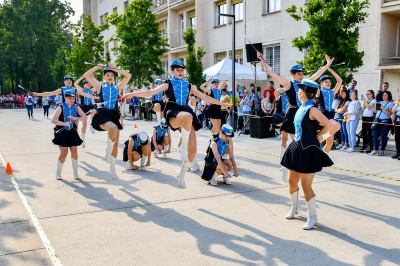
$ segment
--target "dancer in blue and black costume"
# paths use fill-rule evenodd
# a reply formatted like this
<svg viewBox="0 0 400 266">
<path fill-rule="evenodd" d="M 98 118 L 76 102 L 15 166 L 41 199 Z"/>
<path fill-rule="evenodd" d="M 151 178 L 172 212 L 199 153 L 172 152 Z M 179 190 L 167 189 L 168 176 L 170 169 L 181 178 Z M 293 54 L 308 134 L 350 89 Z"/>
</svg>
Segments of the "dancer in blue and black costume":
<svg viewBox="0 0 400 266">
<path fill-rule="evenodd" d="M 181 188 L 185 188 L 184 176 L 191 163 L 194 159 L 197 152 L 197 144 L 195 131 L 199 130 L 202 126 L 193 110 L 188 104 L 189 98 L 192 94 L 206 101 L 211 103 L 229 107 L 230 105 L 218 101 L 202 93 L 193 85 L 183 79 L 185 66 L 182 60 L 176 60 L 171 62 L 171 70 L 170 72 L 173 78 L 155 89 L 143 91 L 135 91 L 124 95 L 123 98 L 130 98 L 135 96 L 140 97 L 148 97 L 157 94 L 161 92 L 165 93 L 167 100 L 166 106 L 164 110 L 164 116 L 166 119 L 167 123 L 172 130 L 180 130 L 182 139 L 180 148 L 181 152 L 181 158 L 183 163 L 177 176 L 179 179 L 179 185 Z"/>
<path fill-rule="evenodd" d="M 128 162 L 131 170 L 138 170 L 139 168 L 138 166 L 134 165 L 135 161 L 141 160 L 140 164 L 140 170 L 146 170 L 146 166 L 150 166 L 151 158 L 151 147 L 150 140 L 146 132 L 141 132 L 138 134 L 132 134 L 129 138 L 124 144 L 125 146 L 123 152 L 123 161 Z M 146 159 L 147 156 L 147 161 Z"/>
<path fill-rule="evenodd" d="M 283 85 L 285 89 L 285 96 L 287 99 L 287 111 L 283 123 L 281 127 L 281 145 L 280 160 L 286 149 L 287 144 L 288 136 L 293 140 L 295 131 L 294 126 L 294 117 L 297 111 L 300 102 L 297 96 L 298 90 L 299 92 L 298 84 L 300 84 L 304 78 L 304 74 L 305 70 L 301 65 L 293 65 L 290 69 L 292 80 L 290 81 L 276 74 L 271 68 L 265 61 L 263 57 L 262 53 L 258 52 L 257 56 L 261 61 L 268 74 L 276 81 Z M 335 58 L 331 59 L 327 54 L 325 56 L 327 63 L 325 66 L 320 69 L 313 75 L 309 79 L 313 81 L 317 80 L 330 66 Z M 287 182 L 287 176 L 288 172 L 286 168 L 282 168 L 283 173 L 282 177 L 285 182 Z"/>
<path fill-rule="evenodd" d="M 54 138 L 52 141 L 54 144 L 59 146 L 60 152 L 57 165 L 56 177 L 58 180 L 62 179 L 61 175 L 61 171 L 66 158 L 68 154 L 68 149 L 70 149 L 73 169 L 74 178 L 79 180 L 78 171 L 78 157 L 77 146 L 81 146 L 82 142 L 77 132 L 77 121 L 86 121 L 86 115 L 82 110 L 75 102 L 75 91 L 71 89 L 64 91 L 65 102 L 58 107 L 53 117 L 51 122 L 57 126 L 54 129 Z"/>
<path fill-rule="evenodd" d="M 289 219 L 293 219 L 297 211 L 298 206 L 299 188 L 298 184 L 300 179 L 307 204 L 308 214 L 308 220 L 303 229 L 311 229 L 317 224 L 316 205 L 315 195 L 312 188 L 312 183 L 315 177 L 315 173 L 321 171 L 323 167 L 328 167 L 334 164 L 329 157 L 323 150 L 320 144 L 323 135 L 327 133 L 331 130 L 331 124 L 327 117 L 317 108 L 314 105 L 314 98 L 318 90 L 318 84 L 311 80 L 303 79 L 302 83 L 298 84 L 299 88 L 298 97 L 303 104 L 296 113 L 294 118 L 295 132 L 295 136 L 294 140 L 288 147 L 281 161 L 281 165 L 289 169 L 289 188 L 291 196 L 291 202 L 292 206 L 290 211 L 285 218 Z M 323 127 L 318 131 L 320 125 Z"/>
<path fill-rule="evenodd" d="M 93 110 L 95 110 L 95 105 L 92 104 L 92 99 L 84 96 L 80 96 L 80 103 L 79 105 L 85 114 L 88 115 Z M 78 89 L 76 90 L 81 90 L 85 93 L 93 96 L 93 92 L 91 84 L 85 79 L 84 79 L 82 83 L 84 88 L 80 87 L 79 83 L 83 78 L 84 77 L 80 77 L 76 82 L 75 80 L 74 87 Z M 85 148 L 86 131 L 87 127 L 87 121 L 83 121 L 82 124 L 81 133 L 81 137 L 83 142 L 81 146 L 83 147 L 81 148 Z M 94 135 L 94 130 L 91 125 L 91 130 Z"/>
<path fill-rule="evenodd" d="M 287 100 L 284 93 L 284 89 L 283 85 L 280 85 L 280 88 L 275 90 L 274 93 L 275 103 L 275 107 L 273 115 L 273 120 L 271 124 L 272 127 L 279 128 L 282 126 L 283 120 L 284 122 L 287 106 Z"/>
<path fill-rule="evenodd" d="M 208 93 L 210 97 L 214 98 L 215 100 L 220 101 L 222 94 L 221 90 L 225 87 L 227 81 L 223 81 L 221 85 L 219 85 L 219 80 L 216 78 L 210 78 L 210 79 L 201 85 L 200 89 Z M 219 132 L 221 127 L 221 105 L 211 104 L 207 107 L 206 112 L 207 116 L 210 120 L 213 126 L 211 130 L 211 134 L 215 134 Z M 211 88 L 206 87 L 208 83 L 210 83 L 211 81 Z"/>
<path fill-rule="evenodd" d="M 333 144 L 334 138 L 335 133 L 340 130 L 340 125 L 334 118 L 335 114 L 335 110 L 331 107 L 334 99 L 334 95 L 338 93 L 340 88 L 342 84 L 342 80 L 339 75 L 330 68 L 328 70 L 335 78 L 337 82 L 335 87 L 332 91 L 331 86 L 331 76 L 327 75 L 323 75 L 319 80 L 320 84 L 320 88 L 316 94 L 318 108 L 329 120 L 331 124 L 331 131 L 327 133 L 327 134 L 323 136 L 323 140 L 326 140 L 323 150 L 328 154 L 331 149 Z"/>
<path fill-rule="evenodd" d="M 108 139 L 105 160 L 110 163 L 110 171 L 113 179 L 118 179 L 117 175 L 115 171 L 115 163 L 118 153 L 119 131 L 123 128 L 120 122 L 120 114 L 118 106 L 118 95 L 128 83 L 131 77 L 131 74 L 123 70 L 116 68 L 114 63 L 109 62 L 107 67 L 103 65 L 97 65 L 85 73 L 84 76 L 93 87 L 93 92 L 98 94 L 100 98 L 100 103 L 103 103 L 97 108 L 97 112 L 94 114 L 91 125 L 97 131 L 108 131 Z M 103 86 L 93 75 L 96 70 L 103 70 L 103 78 L 105 82 Z M 114 81 L 118 74 L 124 75 L 125 79 L 120 83 L 114 86 Z"/>
<path fill-rule="evenodd" d="M 151 149 L 154 153 L 154 158 L 159 158 L 159 155 L 163 154 L 163 158 L 167 158 L 167 154 L 170 150 L 171 136 L 170 130 L 167 123 L 165 118 L 161 118 L 160 125 L 154 127 L 153 132 L 153 134 L 151 140 Z"/>
<path fill-rule="evenodd" d="M 221 128 L 221 131 L 211 141 L 206 153 L 204 171 L 201 177 L 205 180 L 209 182 L 210 185 L 217 186 L 218 184 L 216 179 L 219 175 L 223 175 L 223 180 L 226 185 L 231 185 L 230 177 L 231 179 L 232 175 L 228 172 L 234 167 L 234 176 L 238 177 L 239 175 L 233 152 L 233 141 L 232 139 L 234 136 L 233 128 L 225 123 Z M 229 159 L 223 159 L 223 157 L 228 151 Z"/>
<path fill-rule="evenodd" d="M 163 92 L 161 92 L 153 96 L 152 103 L 151 109 L 150 107 L 151 112 L 156 114 L 157 122 L 160 123 L 160 122 L 163 117 L 163 111 L 165 107 L 165 103 L 163 99 Z M 161 79 L 157 79 L 155 80 L 156 88 L 162 85 L 162 81 Z"/>
</svg>

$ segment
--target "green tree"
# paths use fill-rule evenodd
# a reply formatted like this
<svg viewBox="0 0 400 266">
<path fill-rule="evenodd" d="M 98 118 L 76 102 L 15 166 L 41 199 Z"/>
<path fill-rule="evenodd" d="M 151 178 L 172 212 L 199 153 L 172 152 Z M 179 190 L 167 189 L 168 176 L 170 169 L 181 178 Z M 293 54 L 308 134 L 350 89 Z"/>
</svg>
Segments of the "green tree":
<svg viewBox="0 0 400 266">
<path fill-rule="evenodd" d="M 292 41 L 293 45 L 301 51 L 307 51 L 308 54 L 304 61 L 300 61 L 309 71 L 314 70 L 325 64 L 324 54 L 328 54 L 335 57 L 335 63 L 340 63 L 344 62 L 345 64 L 336 68 L 335 71 L 343 78 L 344 84 L 348 84 L 352 78 L 352 74 L 347 74 L 346 70 L 353 70 L 363 65 L 363 61 L 364 51 L 358 51 L 359 25 L 364 22 L 368 14 L 365 10 L 369 5 L 369 0 L 310 0 L 306 7 L 300 7 L 299 9 L 294 5 L 286 10 L 295 21 L 304 21 L 308 23 L 310 29 L 305 36 L 297 37 Z"/>
<path fill-rule="evenodd" d="M 67 71 L 67 64 L 65 56 L 66 52 L 67 52 L 65 47 L 60 47 L 58 51 L 57 50 L 56 58 L 53 65 L 51 66 L 51 70 L 50 70 L 52 77 L 57 84 L 62 84 L 63 79 Z"/>
<path fill-rule="evenodd" d="M 10 1 L 5 1 L 0 7 L 0 52 L 5 54 L 0 63 L 0 69 L 3 69 L 5 64 L 5 72 L 0 72 L 3 76 L 0 80 L 4 80 L 9 79 L 11 88 L 13 92 L 19 83 L 32 90 L 47 90 L 52 87 L 52 81 L 49 77 L 49 70 L 55 59 L 59 47 L 68 45 L 69 17 L 74 13 L 69 4 L 67 4 L 60 0 L 14 0 Z"/>
<path fill-rule="evenodd" d="M 189 82 L 196 85 L 199 89 L 201 84 L 205 82 L 205 75 L 203 75 L 203 66 L 202 59 L 205 54 L 204 47 L 197 47 L 197 53 L 195 47 L 196 42 L 195 37 L 196 31 L 190 26 L 184 34 L 183 33 L 183 38 L 187 46 L 188 57 L 187 60 L 187 68 L 188 78 Z"/>
<path fill-rule="evenodd" d="M 159 57 L 168 51 L 167 46 L 167 41 L 161 37 L 161 34 L 158 30 L 159 23 L 156 22 L 156 15 L 151 12 L 150 8 L 153 3 L 141 0 L 133 0 L 125 10 L 123 14 L 113 14 L 108 17 L 108 22 L 116 27 L 116 32 L 112 39 L 117 38 L 120 42 L 118 49 L 119 54 L 117 59 L 116 64 L 130 71 L 132 83 L 140 88 L 144 86 L 148 86 L 154 80 L 152 75 L 161 75 L 164 71 L 162 67 L 162 63 Z"/>
<path fill-rule="evenodd" d="M 105 55 L 105 58 L 103 64 L 105 65 L 112 60 L 111 59 L 110 51 L 108 50 Z"/>
<path fill-rule="evenodd" d="M 96 27 L 92 21 L 91 15 L 89 15 L 84 13 L 80 18 L 77 24 L 71 27 L 74 33 L 73 44 L 71 51 L 66 53 L 66 59 L 68 62 L 68 67 L 67 69 L 68 73 L 76 77 L 80 76 L 93 66 L 85 64 L 85 62 L 97 63 L 101 63 L 101 56 L 104 50 L 103 41 L 103 37 L 100 33 L 109 27 L 108 23 Z"/>
</svg>

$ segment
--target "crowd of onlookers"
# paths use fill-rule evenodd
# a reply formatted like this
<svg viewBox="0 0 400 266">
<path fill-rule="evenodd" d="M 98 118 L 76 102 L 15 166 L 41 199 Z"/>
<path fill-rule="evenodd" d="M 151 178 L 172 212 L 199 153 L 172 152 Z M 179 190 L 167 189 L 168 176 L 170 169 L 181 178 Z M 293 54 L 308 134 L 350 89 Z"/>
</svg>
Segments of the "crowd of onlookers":
<svg viewBox="0 0 400 266">
<path fill-rule="evenodd" d="M 0 109 L 21 109 L 26 108 L 26 105 L 28 101 L 29 94 L 8 94 L 4 95 L 0 95 Z M 43 106 L 44 101 L 43 97 L 35 96 L 31 96 L 32 98 L 32 104 L 33 108 L 42 108 Z M 61 96 L 53 96 L 49 97 L 45 97 L 45 101 L 46 101 L 51 105 L 55 107 L 56 107 L 58 103 L 61 103 Z"/>
</svg>

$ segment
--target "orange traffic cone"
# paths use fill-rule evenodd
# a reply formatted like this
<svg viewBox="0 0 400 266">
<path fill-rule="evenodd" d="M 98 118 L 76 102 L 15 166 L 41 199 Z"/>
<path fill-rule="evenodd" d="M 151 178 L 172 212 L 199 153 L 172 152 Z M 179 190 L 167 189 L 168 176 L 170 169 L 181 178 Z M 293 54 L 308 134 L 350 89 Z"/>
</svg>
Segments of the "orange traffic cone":
<svg viewBox="0 0 400 266">
<path fill-rule="evenodd" d="M 134 127 L 135 128 L 137 128 L 137 124 L 135 122 Z"/>
<path fill-rule="evenodd" d="M 9 162 L 8 161 L 6 168 L 6 172 L 7 174 L 11 174 L 12 173 L 12 169 Z"/>
</svg>

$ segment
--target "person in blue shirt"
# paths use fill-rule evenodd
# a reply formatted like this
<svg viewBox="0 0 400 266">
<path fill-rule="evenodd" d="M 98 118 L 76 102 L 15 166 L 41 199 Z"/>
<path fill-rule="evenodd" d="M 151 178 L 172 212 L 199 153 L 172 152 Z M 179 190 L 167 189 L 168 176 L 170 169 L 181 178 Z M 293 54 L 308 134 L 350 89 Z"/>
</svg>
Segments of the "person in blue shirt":
<svg viewBox="0 0 400 266">
<path fill-rule="evenodd" d="M 351 86 L 347 88 L 350 96 L 353 91 L 357 91 L 356 87 L 357 85 L 357 81 L 354 79 L 353 79 L 350 85 Z"/>
<path fill-rule="evenodd" d="M 388 134 L 392 126 L 392 122 L 391 118 L 392 112 L 394 105 L 392 102 L 392 97 L 387 92 L 383 92 L 383 101 L 381 101 L 375 105 L 375 113 L 376 113 L 375 117 L 379 123 L 375 129 L 373 129 L 373 136 L 374 148 L 373 152 L 369 153 L 371 155 L 376 155 L 383 156 L 388 140 Z M 380 142 L 379 138 L 381 138 L 381 144 Z M 380 143 L 381 145 L 380 150 L 379 149 Z"/>
<path fill-rule="evenodd" d="M 243 97 L 241 102 L 240 103 L 241 109 L 242 107 L 242 112 L 244 123 L 245 130 L 244 133 L 246 135 L 250 134 L 250 126 L 249 121 L 250 117 L 252 114 L 252 107 L 254 103 L 254 102 L 251 96 L 250 95 L 250 90 L 244 87 L 244 97 Z"/>
<path fill-rule="evenodd" d="M 233 128 L 225 123 L 219 132 L 218 136 L 214 137 L 209 146 L 206 153 L 204 171 L 201 178 L 209 182 L 210 185 L 217 186 L 218 184 L 216 179 L 219 175 L 223 175 L 223 180 L 226 185 L 231 185 L 230 177 L 232 177 L 229 172 L 233 166 L 234 172 L 234 176 L 238 177 L 239 175 L 233 152 L 233 139 L 234 135 Z M 225 159 L 224 156 L 227 152 L 229 155 L 229 159 Z"/>
<path fill-rule="evenodd" d="M 400 99 L 399 97 L 397 101 L 394 105 L 392 109 L 392 113 L 395 114 L 394 123 L 395 142 L 396 148 L 396 154 L 392 156 L 393 159 L 397 159 L 400 160 Z"/>
<path fill-rule="evenodd" d="M 139 99 L 138 97 L 134 97 L 130 99 L 130 105 L 132 109 L 132 115 L 134 119 L 139 119 L 138 113 L 139 111 Z"/>
<path fill-rule="evenodd" d="M 225 80 L 220 84 L 219 80 L 216 78 L 211 78 L 208 80 L 200 86 L 200 88 L 203 92 L 207 92 L 209 95 L 211 97 L 218 101 L 220 101 L 222 94 L 221 90 L 226 84 Z M 221 127 L 221 105 L 211 104 L 207 107 L 206 113 L 212 124 L 212 126 L 211 133 L 214 134 L 219 132 Z M 208 83 L 210 83 L 211 81 L 211 88 L 206 87 Z"/>
<path fill-rule="evenodd" d="M 298 206 L 299 188 L 298 184 L 300 180 L 306 201 L 308 213 L 307 223 L 302 228 L 308 230 L 314 228 L 318 221 L 316 213 L 316 201 L 315 194 L 312 188 L 312 183 L 315 177 L 315 173 L 321 171 L 323 167 L 328 167 L 334 164 L 326 153 L 322 149 L 320 142 L 323 136 L 331 130 L 331 123 L 321 111 L 314 106 L 314 97 L 318 90 L 318 84 L 311 80 L 304 79 L 298 84 L 299 88 L 298 97 L 302 104 L 296 113 L 294 118 L 295 132 L 294 141 L 290 144 L 285 152 L 281 161 L 281 165 L 289 169 L 289 188 L 291 196 L 291 209 L 285 218 L 290 219 L 294 219 L 297 212 Z M 320 125 L 323 127 L 318 131 Z"/>
<path fill-rule="evenodd" d="M 171 143 L 171 134 L 165 118 L 161 118 L 160 125 L 154 127 L 153 132 L 151 145 L 151 149 L 154 153 L 154 157 L 158 159 L 158 156 L 162 154 L 163 158 L 167 158 L 167 153 L 171 152 L 170 151 Z"/>
<path fill-rule="evenodd" d="M 281 159 L 284 152 L 285 152 L 288 138 L 288 135 L 293 140 L 295 132 L 295 129 L 293 121 L 299 105 L 299 100 L 297 96 L 299 89 L 297 85 L 301 83 L 304 78 L 304 73 L 305 69 L 299 65 L 295 65 L 290 68 L 290 72 L 292 80 L 290 81 L 276 74 L 272 69 L 263 59 L 263 54 L 257 51 L 257 56 L 260 60 L 268 74 L 272 78 L 276 81 L 283 85 L 285 89 L 285 95 L 287 99 L 288 108 L 286 113 L 285 118 L 281 127 L 281 148 L 280 157 Z M 331 59 L 326 53 L 325 58 L 327 62 L 325 66 L 320 69 L 308 79 L 313 81 L 317 80 L 330 66 L 334 60 L 334 58 Z M 282 168 L 283 172 L 283 176 L 284 181 L 287 181 L 287 169 Z"/>
<path fill-rule="evenodd" d="M 165 103 L 163 100 L 163 92 L 161 92 L 153 96 L 151 110 L 151 112 L 156 114 L 157 120 L 159 124 L 160 122 L 163 117 L 163 111 L 165 107 Z M 155 82 L 156 86 L 155 88 L 159 87 L 162 83 L 162 80 L 160 79 L 156 79 Z"/>
<path fill-rule="evenodd" d="M 195 85 L 191 84 L 183 79 L 185 66 L 182 60 L 176 60 L 171 62 L 170 66 L 171 70 L 170 73 L 174 77 L 155 89 L 143 91 L 135 91 L 124 95 L 123 98 L 130 98 L 135 96 L 142 97 L 147 97 L 152 96 L 161 92 L 164 93 L 168 101 L 164 110 L 164 116 L 166 119 L 168 126 L 173 130 L 180 130 L 182 141 L 180 146 L 181 158 L 183 162 L 180 170 L 177 176 L 179 179 L 179 187 L 184 188 L 186 187 L 184 177 L 192 161 L 193 163 L 197 150 L 197 143 L 195 131 L 199 130 L 202 126 L 193 110 L 188 104 L 189 98 L 192 94 L 210 103 L 228 107 L 231 105 L 220 102 L 200 92 Z"/>
<path fill-rule="evenodd" d="M 52 141 L 54 144 L 59 146 L 60 152 L 57 163 L 56 179 L 61 181 L 62 177 L 61 174 L 62 168 L 68 154 L 68 149 L 70 149 L 73 169 L 74 179 L 79 179 L 78 170 L 78 151 L 77 146 L 81 145 L 82 141 L 77 132 L 77 122 L 86 120 L 86 115 L 82 110 L 75 102 L 75 91 L 71 89 L 64 91 L 65 102 L 57 108 L 51 122 L 57 126 L 54 129 L 54 138 Z"/>
<path fill-rule="evenodd" d="M 118 153 L 119 131 L 123 129 L 123 128 L 120 122 L 120 113 L 118 107 L 118 96 L 126 86 L 131 78 L 131 74 L 123 70 L 116 68 L 115 63 L 108 62 L 108 66 L 102 65 L 98 65 L 89 70 L 83 75 L 93 87 L 93 91 L 99 95 L 100 101 L 97 111 L 94 115 L 91 124 L 94 129 L 98 131 L 107 131 L 108 139 L 105 158 L 110 164 L 110 171 L 113 179 L 118 179 L 115 169 L 115 163 Z M 104 86 L 94 77 L 94 72 L 99 70 L 103 70 Z M 123 81 L 116 85 L 114 85 L 114 81 L 119 73 L 125 77 Z"/>
<path fill-rule="evenodd" d="M 332 127 L 330 132 L 322 138 L 327 141 L 323 149 L 327 154 L 331 149 L 333 144 L 335 133 L 340 130 L 340 124 L 334 118 L 335 114 L 335 110 L 331 107 L 334 100 L 334 95 L 338 93 L 340 88 L 342 84 L 342 80 L 339 75 L 330 68 L 328 70 L 335 78 L 337 83 L 332 91 L 331 86 L 331 76 L 327 75 L 323 75 L 319 80 L 320 84 L 320 88 L 317 92 L 316 96 L 318 108 L 330 121 Z"/>
</svg>

